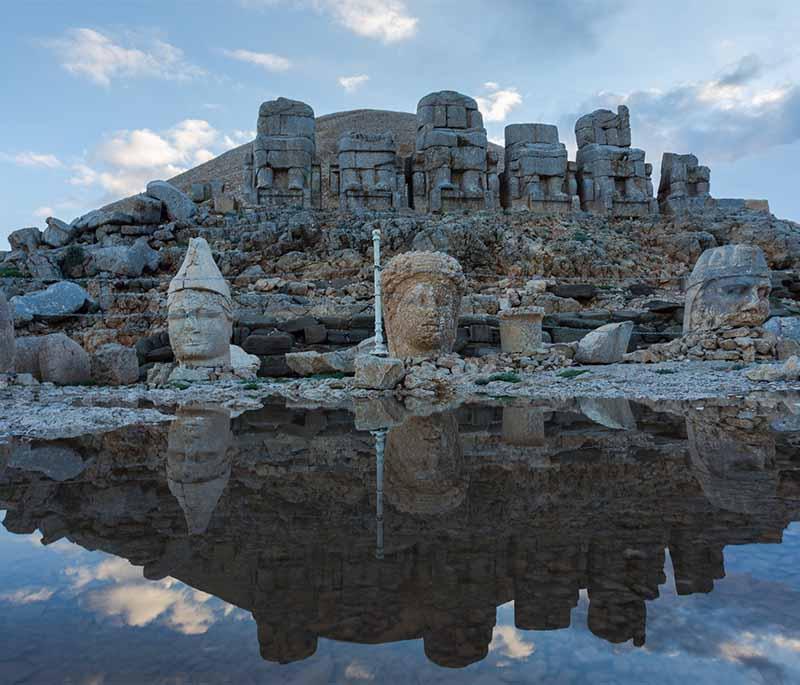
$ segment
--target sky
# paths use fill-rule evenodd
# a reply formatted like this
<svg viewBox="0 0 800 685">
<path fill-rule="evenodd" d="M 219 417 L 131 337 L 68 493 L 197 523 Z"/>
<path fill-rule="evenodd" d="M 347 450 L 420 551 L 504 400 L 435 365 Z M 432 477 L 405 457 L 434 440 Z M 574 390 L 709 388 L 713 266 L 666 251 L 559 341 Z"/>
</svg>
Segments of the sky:
<svg viewBox="0 0 800 685">
<path fill-rule="evenodd" d="M 597 107 L 630 106 L 634 146 L 646 150 L 656 181 L 662 152 L 694 153 L 712 169 L 712 194 L 717 197 L 767 198 L 777 216 L 800 221 L 800 194 L 795 189 L 800 146 L 800 47 L 793 38 L 800 28 L 800 2 L 789 0 L 754 3 L 750 0 L 672 0 L 668 4 L 629 0 L 172 0 L 28 0 L 4 7 L 0 36 L 0 112 L 0 249 L 8 249 L 6 235 L 20 227 L 43 226 L 47 215 L 68 221 L 93 208 L 144 189 L 148 180 L 173 176 L 253 137 L 259 103 L 282 95 L 309 103 L 318 115 L 361 107 L 415 112 L 417 100 L 433 90 L 454 89 L 478 98 L 490 139 L 500 143 L 508 123 L 539 122 L 558 124 L 561 139 L 575 156 L 574 121 Z"/>
</svg>

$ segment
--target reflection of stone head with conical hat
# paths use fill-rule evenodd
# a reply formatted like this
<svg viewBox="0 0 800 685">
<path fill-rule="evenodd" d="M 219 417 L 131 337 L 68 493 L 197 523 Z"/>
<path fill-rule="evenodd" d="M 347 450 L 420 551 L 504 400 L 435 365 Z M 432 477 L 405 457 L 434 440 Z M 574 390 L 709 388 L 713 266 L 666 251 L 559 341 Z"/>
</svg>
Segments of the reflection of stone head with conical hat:
<svg viewBox="0 0 800 685">
<path fill-rule="evenodd" d="M 230 441 L 230 413 L 226 408 L 210 405 L 193 405 L 179 409 L 169 431 L 167 458 L 167 480 L 169 488 L 178 501 L 185 515 L 189 534 L 201 534 L 205 532 L 218 502 L 229 480 L 231 464 L 228 452 Z"/>
<path fill-rule="evenodd" d="M 387 498 L 396 509 L 410 513 L 426 515 L 443 513 L 457 508 L 465 498 L 468 484 L 463 473 L 463 457 L 455 412 L 446 412 L 423 417 L 419 416 L 411 417 L 401 425 L 390 429 L 387 435 L 385 458 L 385 490 Z"/>
<path fill-rule="evenodd" d="M 168 318 L 170 342 L 177 360 L 182 366 L 197 367 L 228 367 L 230 363 L 230 341 L 232 330 L 232 301 L 229 287 L 214 260 L 207 242 L 202 238 L 195 238 L 190 241 L 185 258 L 177 274 L 170 283 L 168 291 Z"/>
</svg>

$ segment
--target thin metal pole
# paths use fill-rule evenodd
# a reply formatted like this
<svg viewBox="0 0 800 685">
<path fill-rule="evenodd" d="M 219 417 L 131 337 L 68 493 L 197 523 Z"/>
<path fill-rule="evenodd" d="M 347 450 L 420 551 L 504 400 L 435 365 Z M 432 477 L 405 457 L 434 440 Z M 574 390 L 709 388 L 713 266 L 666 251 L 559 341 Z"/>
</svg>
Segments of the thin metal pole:
<svg viewBox="0 0 800 685">
<path fill-rule="evenodd" d="M 381 272 L 381 245 L 380 247 L 381 234 L 380 229 L 375 228 L 372 232 L 374 263 L 374 297 L 375 321 L 374 342 L 373 355 L 383 357 L 388 356 L 388 351 L 384 343 L 383 336 L 382 311 Z"/>
<path fill-rule="evenodd" d="M 384 527 L 383 504 L 383 486 L 384 454 L 386 434 L 386 430 L 380 429 L 373 432 L 376 443 L 376 547 L 375 554 L 376 558 L 380 560 L 384 558 Z"/>
</svg>

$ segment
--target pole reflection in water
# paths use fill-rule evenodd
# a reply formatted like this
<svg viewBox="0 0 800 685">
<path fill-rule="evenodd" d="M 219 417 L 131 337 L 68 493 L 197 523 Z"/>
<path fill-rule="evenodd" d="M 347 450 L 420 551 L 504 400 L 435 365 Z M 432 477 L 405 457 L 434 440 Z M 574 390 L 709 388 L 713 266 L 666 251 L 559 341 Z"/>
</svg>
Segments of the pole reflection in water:
<svg viewBox="0 0 800 685">
<path fill-rule="evenodd" d="M 376 459 L 376 547 L 375 554 L 376 558 L 380 560 L 384 558 L 384 523 L 383 500 L 383 483 L 384 455 L 386 436 L 387 431 L 383 428 L 372 432 L 375 439 Z"/>
</svg>

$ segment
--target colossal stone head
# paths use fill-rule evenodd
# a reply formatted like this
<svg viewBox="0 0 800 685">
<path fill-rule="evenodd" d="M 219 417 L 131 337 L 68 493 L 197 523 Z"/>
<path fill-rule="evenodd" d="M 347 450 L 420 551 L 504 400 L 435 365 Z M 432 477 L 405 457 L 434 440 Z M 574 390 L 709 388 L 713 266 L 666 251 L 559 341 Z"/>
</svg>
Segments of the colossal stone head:
<svg viewBox="0 0 800 685">
<path fill-rule="evenodd" d="M 230 341 L 232 330 L 232 301 L 228 285 L 215 263 L 207 242 L 202 238 L 195 238 L 190 241 L 187 253 L 178 273 L 168 287 L 168 322 L 170 341 L 176 360 L 184 367 L 230 367 Z"/>
<path fill-rule="evenodd" d="M 466 495 L 468 482 L 463 471 L 463 456 L 455 412 L 450 411 L 429 416 L 415 416 L 388 430 L 385 451 L 385 488 L 388 499 L 397 510 L 420 515 L 433 515 L 452 511 L 462 503 Z"/>
<path fill-rule="evenodd" d="M 398 255 L 389 262 L 383 271 L 384 298 L 383 303 L 389 349 L 391 356 L 402 357 L 433 358 L 452 351 L 456 337 L 461 298 L 465 289 L 466 281 L 458 261 L 444 253 L 432 252 L 410 252 Z"/>
<path fill-rule="evenodd" d="M 196 405 L 177 409 L 176 417 L 169 429 L 166 471 L 168 487 L 183 509 L 189 535 L 205 533 L 215 508 L 230 478 L 231 463 L 227 453 L 230 442 L 230 412 L 223 407 L 208 405 Z"/>
<path fill-rule="evenodd" d="M 688 280 L 683 328 L 684 334 L 697 331 L 713 330 L 729 326 L 759 326 L 769 317 L 770 272 L 761 248 L 748 245 L 726 245 L 704 251 L 698 260 Z"/>
</svg>

